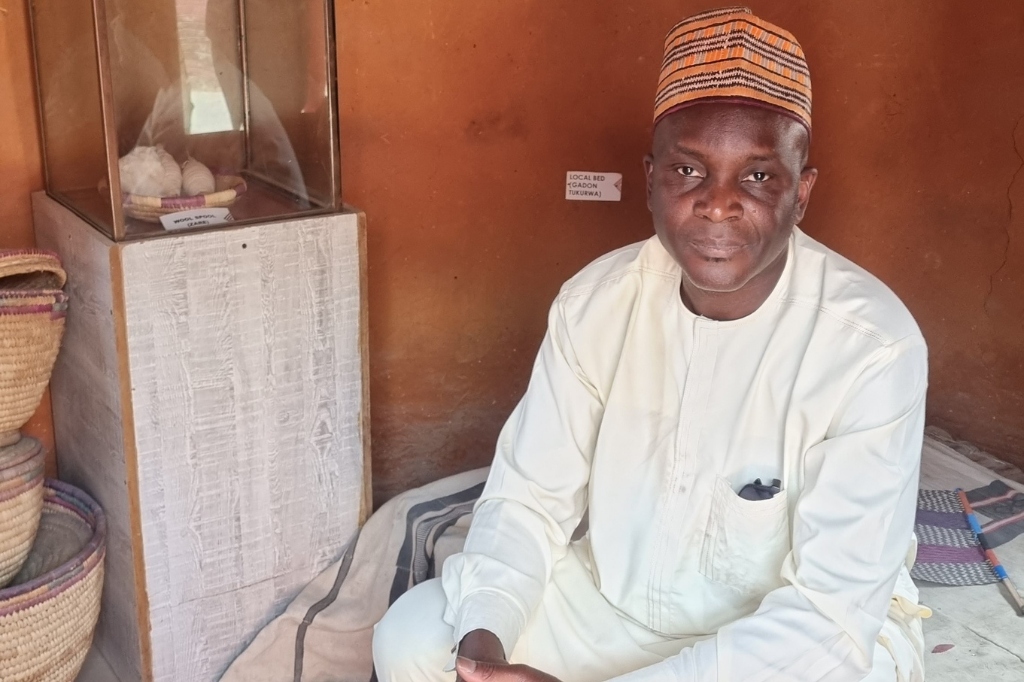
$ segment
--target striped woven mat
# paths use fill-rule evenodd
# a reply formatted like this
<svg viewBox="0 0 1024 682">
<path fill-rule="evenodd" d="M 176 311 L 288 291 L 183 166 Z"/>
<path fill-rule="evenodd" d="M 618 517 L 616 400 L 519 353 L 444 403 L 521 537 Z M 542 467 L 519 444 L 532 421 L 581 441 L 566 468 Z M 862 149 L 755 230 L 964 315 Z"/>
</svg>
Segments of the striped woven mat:
<svg viewBox="0 0 1024 682">
<path fill-rule="evenodd" d="M 998 581 L 966 519 L 963 509 L 955 490 L 921 490 L 919 494 L 915 528 L 919 544 L 916 564 L 910 573 L 914 579 L 955 586 L 990 584 Z M 1002 481 L 996 480 L 988 485 L 967 492 L 967 496 L 991 545 L 995 548 L 1024 534 L 1024 494 L 1010 488 Z"/>
</svg>

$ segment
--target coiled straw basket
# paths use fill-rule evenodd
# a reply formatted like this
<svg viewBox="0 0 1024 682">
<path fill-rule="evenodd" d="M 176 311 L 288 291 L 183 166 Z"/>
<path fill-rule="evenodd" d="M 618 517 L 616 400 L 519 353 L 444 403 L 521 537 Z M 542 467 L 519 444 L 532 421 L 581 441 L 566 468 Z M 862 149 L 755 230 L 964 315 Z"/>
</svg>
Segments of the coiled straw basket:
<svg viewBox="0 0 1024 682">
<path fill-rule="evenodd" d="M 50 377 L 63 334 L 68 299 L 62 290 L 67 277 L 56 255 L 41 251 L 26 250 L 0 252 L 0 443 L 11 442 L 16 438 L 18 430 L 27 422 L 37 408 Z"/>
<path fill-rule="evenodd" d="M 38 441 L 30 438 L 22 438 L 16 443 L 0 448 L 0 587 L 5 586 L 19 571 L 28 555 L 37 532 L 43 505 L 44 449 Z"/>
<path fill-rule="evenodd" d="M 215 192 L 191 196 L 155 197 L 125 193 L 123 197 L 123 206 L 125 214 L 131 217 L 148 222 L 160 222 L 160 216 L 191 209 L 231 206 L 239 196 L 247 191 L 247 184 L 242 177 L 230 175 L 216 175 L 215 180 Z"/>
<path fill-rule="evenodd" d="M 91 644 L 100 609 L 106 541 L 106 522 L 102 510 L 88 495 L 72 486 L 48 479 L 44 489 L 44 506 L 37 539 L 28 559 L 12 585 L 0 592 L 0 680 L 7 682 L 73 682 L 80 670 Z"/>
</svg>

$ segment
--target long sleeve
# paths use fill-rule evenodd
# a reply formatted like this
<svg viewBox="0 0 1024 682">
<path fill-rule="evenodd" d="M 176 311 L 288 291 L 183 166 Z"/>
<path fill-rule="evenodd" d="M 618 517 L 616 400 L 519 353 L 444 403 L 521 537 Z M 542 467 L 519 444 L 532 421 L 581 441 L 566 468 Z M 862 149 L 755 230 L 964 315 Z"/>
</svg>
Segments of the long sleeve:
<svg viewBox="0 0 1024 682">
<path fill-rule="evenodd" d="M 917 335 L 880 348 L 872 355 L 850 387 L 825 440 L 807 449 L 799 471 L 803 492 L 795 507 L 792 523 L 792 549 L 781 570 L 785 585 L 769 593 L 755 613 L 722 627 L 716 635 L 656 665 L 616 678 L 614 682 L 719 681 L 755 681 L 766 680 L 850 682 L 864 678 L 870 671 L 873 651 L 912 538 L 923 430 L 927 371 L 926 347 Z"/>
<path fill-rule="evenodd" d="M 586 493 L 597 430 L 603 409 L 598 393 L 579 368 L 569 335 L 560 298 L 550 309 L 548 331 L 542 343 L 526 393 L 501 432 L 489 478 L 476 510 L 463 553 L 447 559 L 441 577 L 449 604 L 444 619 L 455 628 L 456 642 L 475 629 L 489 630 L 499 637 L 507 655 L 512 651 L 525 624 L 539 604 L 555 563 L 563 556 L 587 505 Z"/>
</svg>

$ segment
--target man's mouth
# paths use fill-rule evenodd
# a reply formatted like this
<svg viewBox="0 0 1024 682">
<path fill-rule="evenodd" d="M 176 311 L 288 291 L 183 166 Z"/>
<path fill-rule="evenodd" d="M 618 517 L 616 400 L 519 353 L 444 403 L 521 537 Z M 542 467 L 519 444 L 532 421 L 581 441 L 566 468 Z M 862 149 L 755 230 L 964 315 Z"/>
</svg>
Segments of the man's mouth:
<svg viewBox="0 0 1024 682">
<path fill-rule="evenodd" d="M 744 243 L 732 241 L 703 240 L 699 241 L 689 241 L 691 248 L 704 258 L 716 260 L 725 260 L 731 258 L 745 247 Z"/>
</svg>

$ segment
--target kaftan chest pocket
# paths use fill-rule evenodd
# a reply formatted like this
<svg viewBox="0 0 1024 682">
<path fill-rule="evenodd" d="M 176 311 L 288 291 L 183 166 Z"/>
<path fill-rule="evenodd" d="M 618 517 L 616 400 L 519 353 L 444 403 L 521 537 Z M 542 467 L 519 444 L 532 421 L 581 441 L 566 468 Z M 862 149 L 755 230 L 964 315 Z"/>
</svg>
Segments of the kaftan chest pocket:
<svg viewBox="0 0 1024 682">
<path fill-rule="evenodd" d="M 735 492 L 728 480 L 720 477 L 716 479 L 712 505 L 701 554 L 701 573 L 708 578 L 738 591 L 748 598 L 760 598 L 783 584 L 780 575 L 782 564 L 791 547 L 791 538 L 788 515 L 787 490 L 782 490 L 770 499 L 753 501 L 742 498 Z"/>
</svg>

